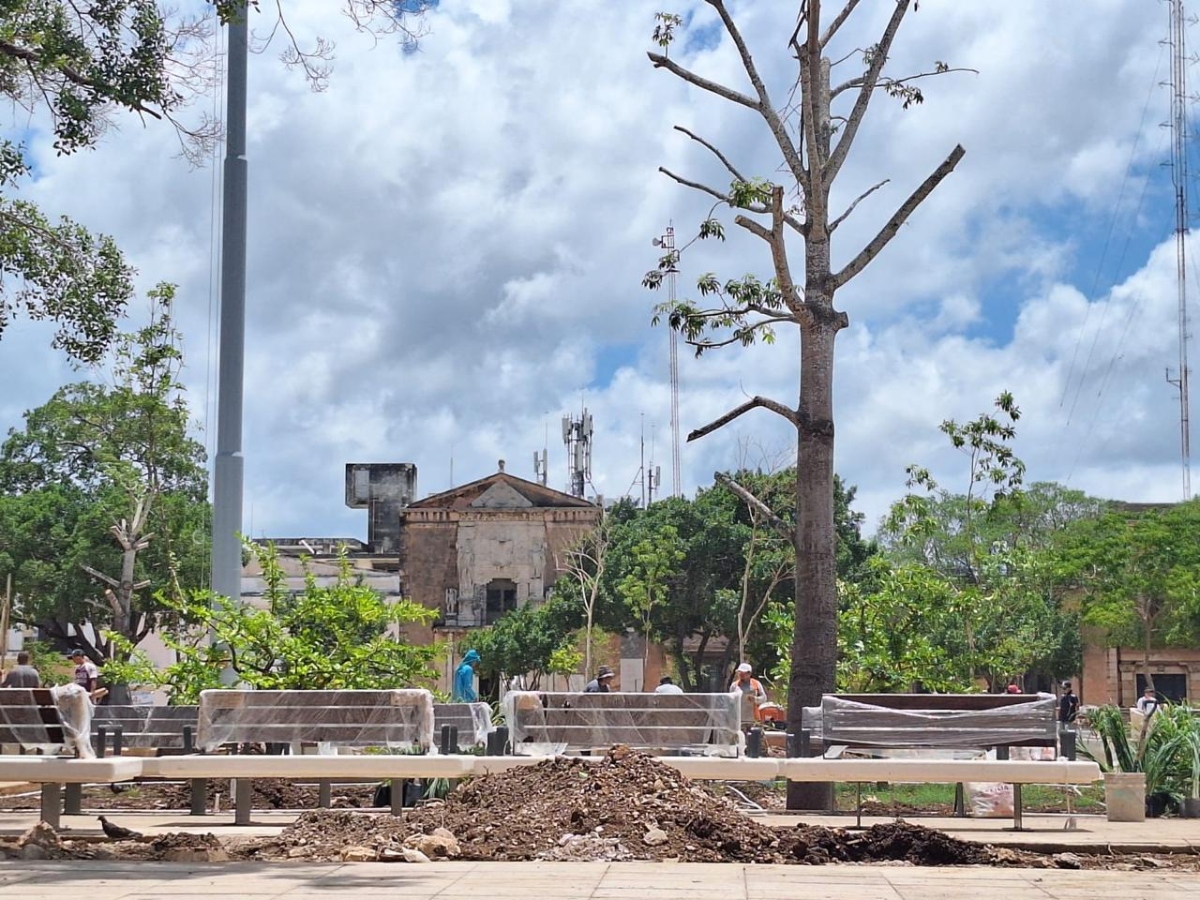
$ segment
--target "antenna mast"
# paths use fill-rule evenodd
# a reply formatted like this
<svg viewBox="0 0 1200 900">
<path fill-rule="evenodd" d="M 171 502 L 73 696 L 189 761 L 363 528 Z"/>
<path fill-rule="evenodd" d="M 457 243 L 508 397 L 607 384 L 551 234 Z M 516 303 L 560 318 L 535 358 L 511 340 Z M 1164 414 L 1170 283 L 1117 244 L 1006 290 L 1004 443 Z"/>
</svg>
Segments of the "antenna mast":
<svg viewBox="0 0 1200 900">
<path fill-rule="evenodd" d="M 674 328 L 669 328 L 669 339 L 670 417 L 672 444 L 672 496 L 682 496 L 681 479 L 681 455 L 679 401 L 678 336 Z M 673 307 L 676 300 L 676 281 L 678 273 L 673 224 L 669 225 L 662 237 L 654 239 L 653 244 L 660 247 L 665 251 L 664 256 L 671 256 L 671 263 L 667 271 L 668 304 Z"/>
<path fill-rule="evenodd" d="M 571 495 L 584 498 L 586 485 L 591 477 L 591 446 L 593 431 L 592 415 L 584 408 L 578 420 L 569 414 L 562 417 L 562 430 L 564 443 L 567 449 L 568 471 L 568 490 Z"/>
<path fill-rule="evenodd" d="M 1172 378 L 1168 369 L 1167 380 L 1178 388 L 1180 404 L 1180 441 L 1184 500 L 1191 499 L 1190 458 L 1190 410 L 1188 356 L 1188 327 L 1186 261 L 1186 241 L 1188 229 L 1187 168 L 1187 66 L 1185 40 L 1186 21 L 1183 0 L 1170 0 L 1170 41 L 1172 49 L 1171 95 L 1172 177 L 1175 190 L 1175 230 L 1176 244 L 1179 360 L 1177 378 Z"/>
</svg>

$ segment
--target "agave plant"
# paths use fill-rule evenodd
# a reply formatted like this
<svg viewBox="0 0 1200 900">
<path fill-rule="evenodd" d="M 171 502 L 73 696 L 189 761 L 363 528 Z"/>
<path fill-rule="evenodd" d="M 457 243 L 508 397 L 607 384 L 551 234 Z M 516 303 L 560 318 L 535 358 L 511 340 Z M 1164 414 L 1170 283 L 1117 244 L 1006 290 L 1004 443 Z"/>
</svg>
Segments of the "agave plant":
<svg viewBox="0 0 1200 900">
<path fill-rule="evenodd" d="M 1103 758 L 1098 758 L 1083 747 L 1084 754 L 1098 762 L 1104 771 L 1140 772 L 1145 775 L 1147 797 L 1166 794 L 1176 805 L 1185 796 L 1200 797 L 1200 721 L 1195 710 L 1185 705 L 1163 704 L 1147 717 L 1136 742 L 1132 740 L 1121 710 L 1114 706 L 1100 707 L 1090 712 L 1089 721 L 1101 743 Z"/>
</svg>

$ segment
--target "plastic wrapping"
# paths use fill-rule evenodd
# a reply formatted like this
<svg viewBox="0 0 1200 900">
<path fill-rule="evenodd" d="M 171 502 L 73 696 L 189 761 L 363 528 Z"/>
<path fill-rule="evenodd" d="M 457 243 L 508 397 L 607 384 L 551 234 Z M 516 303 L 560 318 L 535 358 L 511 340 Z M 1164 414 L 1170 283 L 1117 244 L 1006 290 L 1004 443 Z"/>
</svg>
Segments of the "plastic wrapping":
<svg viewBox="0 0 1200 900">
<path fill-rule="evenodd" d="M 91 724 L 94 707 L 90 696 L 85 688 L 76 684 L 67 684 L 51 688 L 51 693 L 58 711 L 63 731 L 65 748 L 73 752 L 80 758 L 94 758 L 95 754 L 91 742 Z"/>
<path fill-rule="evenodd" d="M 452 725 L 458 728 L 458 742 L 460 747 L 465 749 L 485 745 L 487 741 L 487 735 L 496 729 L 492 722 L 491 707 L 488 703 L 477 702 L 473 703 L 433 703 L 435 747 L 443 725 Z"/>
<path fill-rule="evenodd" d="M 896 709 L 827 695 L 821 700 L 820 739 L 826 743 L 868 747 L 896 747 L 983 748 L 1001 745 L 1046 742 L 1053 744 L 1057 736 L 1056 701 L 1052 695 L 1038 695 L 1038 699 L 984 710 Z M 929 706 L 937 706 L 937 695 L 929 695 Z M 805 714 L 806 728 L 809 719 L 807 708 Z"/>
<path fill-rule="evenodd" d="M 434 718 L 432 695 L 425 689 L 391 690 L 282 690 L 274 691 L 206 690 L 201 693 L 197 743 L 205 752 L 225 744 L 255 743 L 323 743 L 351 747 L 378 746 L 427 752 L 432 747 Z"/>
<path fill-rule="evenodd" d="M 523 755 L 557 752 L 569 749 L 607 748 L 617 743 L 644 749 L 736 757 L 744 746 L 738 698 L 734 693 L 712 694 L 601 693 L 549 693 L 513 691 L 504 696 L 504 713 L 515 753 Z"/>
</svg>

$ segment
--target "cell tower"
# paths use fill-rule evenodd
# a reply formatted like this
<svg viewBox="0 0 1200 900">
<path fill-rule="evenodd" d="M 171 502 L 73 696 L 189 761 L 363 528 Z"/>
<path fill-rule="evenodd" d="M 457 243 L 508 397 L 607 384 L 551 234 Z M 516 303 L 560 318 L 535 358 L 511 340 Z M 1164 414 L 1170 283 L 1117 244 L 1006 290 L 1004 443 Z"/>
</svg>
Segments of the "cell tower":
<svg viewBox="0 0 1200 900">
<path fill-rule="evenodd" d="M 1187 166 L 1188 123 L 1187 118 L 1187 65 L 1185 41 L 1186 21 L 1183 0 L 1170 0 L 1170 41 L 1172 52 L 1171 94 L 1172 176 L 1175 193 L 1175 220 L 1179 356 L 1177 377 L 1172 378 L 1168 369 L 1167 380 L 1178 388 L 1180 405 L 1180 441 L 1184 500 L 1191 499 L 1190 460 L 1190 409 L 1188 355 L 1188 322 L 1186 266 L 1186 241 L 1188 229 Z"/>
<path fill-rule="evenodd" d="M 562 417 L 563 440 L 567 450 L 568 472 L 568 491 L 571 495 L 582 498 L 585 496 L 585 488 L 591 477 L 593 423 L 591 414 L 584 408 L 578 420 L 569 414 Z"/>
<path fill-rule="evenodd" d="M 680 423 L 679 410 L 678 338 L 677 332 L 673 328 L 669 330 L 669 363 L 671 399 L 670 415 L 672 442 L 672 496 L 682 496 L 681 479 Z M 678 273 L 674 231 L 673 226 L 669 225 L 663 236 L 653 240 L 654 245 L 660 247 L 665 251 L 664 256 L 670 256 L 671 263 L 667 271 L 668 303 L 672 307 L 676 300 L 676 281 Z"/>
</svg>

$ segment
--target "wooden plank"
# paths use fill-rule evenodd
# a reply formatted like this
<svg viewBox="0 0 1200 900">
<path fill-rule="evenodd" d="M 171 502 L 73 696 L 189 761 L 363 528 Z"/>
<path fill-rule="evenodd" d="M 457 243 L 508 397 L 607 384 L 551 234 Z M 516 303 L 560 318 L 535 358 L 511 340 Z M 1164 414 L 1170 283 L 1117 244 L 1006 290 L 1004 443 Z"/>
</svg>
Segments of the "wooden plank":
<svg viewBox="0 0 1200 900">
<path fill-rule="evenodd" d="M 884 707 L 897 710 L 944 711 L 981 711 L 1037 702 L 1046 699 L 1037 695 L 1019 694 L 1015 695 L 1009 694 L 828 694 L 827 698 Z"/>
</svg>

